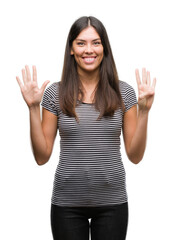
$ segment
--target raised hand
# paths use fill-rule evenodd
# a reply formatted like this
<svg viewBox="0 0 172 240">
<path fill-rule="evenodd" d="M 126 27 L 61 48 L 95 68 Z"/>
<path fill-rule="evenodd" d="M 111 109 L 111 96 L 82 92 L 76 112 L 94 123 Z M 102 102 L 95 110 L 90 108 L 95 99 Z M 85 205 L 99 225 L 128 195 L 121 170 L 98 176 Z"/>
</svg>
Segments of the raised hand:
<svg viewBox="0 0 172 240">
<path fill-rule="evenodd" d="M 139 110 L 147 111 L 147 113 L 150 109 L 152 105 L 154 99 L 155 89 L 156 82 L 156 78 L 154 78 L 152 84 L 151 83 L 150 72 L 143 68 L 142 71 L 142 81 L 141 81 L 138 68 L 135 72 L 136 76 L 136 79 L 138 87 L 138 102 Z"/>
<path fill-rule="evenodd" d="M 49 82 L 48 80 L 44 82 L 41 88 L 38 88 L 37 79 L 37 75 L 36 66 L 33 66 L 33 79 L 32 81 L 30 71 L 28 66 L 26 64 L 25 69 L 22 69 L 23 84 L 22 82 L 19 78 L 18 75 L 16 78 L 21 90 L 23 97 L 29 108 L 40 104 L 42 97 L 46 87 Z"/>
</svg>

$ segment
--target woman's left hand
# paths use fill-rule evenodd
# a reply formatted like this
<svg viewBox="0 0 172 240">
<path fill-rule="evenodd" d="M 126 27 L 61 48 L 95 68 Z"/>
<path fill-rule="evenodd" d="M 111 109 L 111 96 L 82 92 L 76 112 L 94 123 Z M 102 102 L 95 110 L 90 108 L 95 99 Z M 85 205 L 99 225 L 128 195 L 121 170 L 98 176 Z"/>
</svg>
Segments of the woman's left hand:
<svg viewBox="0 0 172 240">
<path fill-rule="evenodd" d="M 138 102 L 139 110 L 146 112 L 150 112 L 149 111 L 152 105 L 154 99 L 155 89 L 156 82 L 156 78 L 154 78 L 152 83 L 151 85 L 150 73 L 148 70 L 147 72 L 145 68 L 143 68 L 142 71 L 142 81 L 141 81 L 138 68 L 135 71 L 137 84 L 138 86 Z"/>
</svg>

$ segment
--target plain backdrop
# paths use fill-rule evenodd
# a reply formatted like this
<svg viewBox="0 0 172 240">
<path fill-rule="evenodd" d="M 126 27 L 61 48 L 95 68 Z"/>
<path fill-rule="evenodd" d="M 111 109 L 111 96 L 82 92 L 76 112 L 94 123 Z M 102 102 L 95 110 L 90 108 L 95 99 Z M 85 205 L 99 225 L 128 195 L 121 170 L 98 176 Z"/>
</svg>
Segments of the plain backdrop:
<svg viewBox="0 0 172 240">
<path fill-rule="evenodd" d="M 21 70 L 27 63 L 31 69 L 34 64 L 37 68 L 39 87 L 46 80 L 53 82 L 60 80 L 62 70 L 64 53 L 67 35 L 72 24 L 78 17 L 91 15 L 100 19 L 106 27 L 113 52 L 120 79 L 127 82 L 133 86 L 137 94 L 137 88 L 135 76 L 135 68 L 146 67 L 151 73 L 151 77 L 157 77 L 156 93 L 154 103 L 149 115 L 147 148 L 142 162 L 137 165 L 132 164 L 127 158 L 123 144 L 123 138 L 121 149 L 126 172 L 129 203 L 129 220 L 127 240 L 168 240 L 172 239 L 171 225 L 172 205 L 171 185 L 172 181 L 172 159 L 171 155 L 172 147 L 171 142 L 172 126 L 171 102 L 172 76 L 171 72 L 172 40 L 171 30 L 172 18 L 170 1 L 148 0 L 130 0 L 98 1 L 88 0 L 84 1 L 74 0 L 70 1 L 64 0 L 60 1 L 56 0 L 5 0 L 0 3 L 0 112 L 0 134 L 1 138 L 0 169 L 0 239 L 7 240 L 12 239 L 23 240 L 51 240 L 50 213 L 50 206 L 54 175 L 59 159 L 59 134 L 56 140 L 51 158 L 45 166 L 38 166 L 33 157 L 31 149 L 29 131 L 29 113 L 26 105 L 22 97 L 15 76 L 22 78 Z"/>
</svg>

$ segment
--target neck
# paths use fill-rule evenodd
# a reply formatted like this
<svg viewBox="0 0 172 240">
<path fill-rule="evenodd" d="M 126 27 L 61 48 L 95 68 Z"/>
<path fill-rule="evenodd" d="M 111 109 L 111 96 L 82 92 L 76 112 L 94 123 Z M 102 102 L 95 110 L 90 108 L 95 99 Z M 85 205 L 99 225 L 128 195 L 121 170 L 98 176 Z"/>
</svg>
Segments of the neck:
<svg viewBox="0 0 172 240">
<path fill-rule="evenodd" d="M 99 80 L 99 69 L 96 70 L 92 72 L 90 72 L 78 71 L 79 77 L 81 82 L 84 87 L 84 88 L 89 89 L 93 88 L 98 84 Z"/>
</svg>

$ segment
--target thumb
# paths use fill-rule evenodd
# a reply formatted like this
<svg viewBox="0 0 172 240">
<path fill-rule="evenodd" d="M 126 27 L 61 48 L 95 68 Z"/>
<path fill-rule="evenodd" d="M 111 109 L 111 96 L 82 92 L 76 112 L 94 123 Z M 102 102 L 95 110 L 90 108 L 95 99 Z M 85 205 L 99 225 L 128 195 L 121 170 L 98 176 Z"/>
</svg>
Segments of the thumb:
<svg viewBox="0 0 172 240">
<path fill-rule="evenodd" d="M 43 93 L 44 92 L 47 85 L 50 81 L 48 80 L 46 81 L 45 81 L 41 87 L 41 92 Z"/>
</svg>

